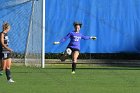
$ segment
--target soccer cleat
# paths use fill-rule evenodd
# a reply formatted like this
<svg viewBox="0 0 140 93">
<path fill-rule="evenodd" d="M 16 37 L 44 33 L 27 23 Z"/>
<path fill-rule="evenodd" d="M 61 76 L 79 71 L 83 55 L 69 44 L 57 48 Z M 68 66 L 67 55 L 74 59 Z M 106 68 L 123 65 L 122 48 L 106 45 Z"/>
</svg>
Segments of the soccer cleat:
<svg viewBox="0 0 140 93">
<path fill-rule="evenodd" d="M 75 71 L 72 71 L 72 74 L 75 74 Z"/>
<path fill-rule="evenodd" d="M 64 62 L 66 59 L 67 55 L 63 54 L 60 58 L 61 62 Z"/>
<path fill-rule="evenodd" d="M 9 79 L 8 81 L 9 83 L 13 83 L 16 82 L 11 79 Z"/>
</svg>

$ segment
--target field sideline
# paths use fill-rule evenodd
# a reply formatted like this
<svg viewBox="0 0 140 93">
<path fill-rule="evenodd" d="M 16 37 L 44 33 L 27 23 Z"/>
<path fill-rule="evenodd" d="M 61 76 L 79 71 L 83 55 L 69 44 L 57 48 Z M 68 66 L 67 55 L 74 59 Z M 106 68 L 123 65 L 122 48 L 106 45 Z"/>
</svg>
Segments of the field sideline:
<svg viewBox="0 0 140 93">
<path fill-rule="evenodd" d="M 11 84 L 7 83 L 6 79 L 5 74 L 2 76 L 0 76 L 0 93 L 139 93 L 140 89 L 140 68 L 128 67 L 114 67 L 100 66 L 82 65 L 78 65 L 77 68 L 78 68 L 75 75 L 71 75 L 71 65 L 48 65 L 45 69 L 35 68 L 20 66 L 13 66 L 12 69 L 12 74 L 16 82 Z"/>
</svg>

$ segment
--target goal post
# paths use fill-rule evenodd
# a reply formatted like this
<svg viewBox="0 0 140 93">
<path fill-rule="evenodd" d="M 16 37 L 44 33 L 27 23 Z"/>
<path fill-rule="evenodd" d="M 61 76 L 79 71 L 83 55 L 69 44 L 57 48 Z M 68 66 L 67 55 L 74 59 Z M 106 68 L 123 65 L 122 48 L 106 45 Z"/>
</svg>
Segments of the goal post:
<svg viewBox="0 0 140 93">
<path fill-rule="evenodd" d="M 30 16 L 30 20 L 29 31 L 27 41 L 25 55 L 25 65 L 28 66 L 33 66 L 45 68 L 45 0 L 32 0 L 32 12 Z"/>
<path fill-rule="evenodd" d="M 43 2 L 43 11 L 42 24 L 42 56 L 41 65 L 42 63 L 41 67 L 44 68 L 45 68 L 45 15 L 46 17 L 45 13 L 46 14 L 45 10 L 46 12 L 45 8 L 46 4 L 45 0 L 43 0 L 42 4 Z"/>
</svg>

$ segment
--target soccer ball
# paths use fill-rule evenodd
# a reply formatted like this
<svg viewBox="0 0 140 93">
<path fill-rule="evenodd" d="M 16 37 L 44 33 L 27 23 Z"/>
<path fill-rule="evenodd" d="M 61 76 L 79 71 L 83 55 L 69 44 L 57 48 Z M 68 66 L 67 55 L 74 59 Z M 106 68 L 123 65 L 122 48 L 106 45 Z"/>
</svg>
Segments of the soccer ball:
<svg viewBox="0 0 140 93">
<path fill-rule="evenodd" d="M 67 54 L 70 55 L 71 55 L 72 51 L 70 48 L 67 48 L 66 51 Z"/>
</svg>

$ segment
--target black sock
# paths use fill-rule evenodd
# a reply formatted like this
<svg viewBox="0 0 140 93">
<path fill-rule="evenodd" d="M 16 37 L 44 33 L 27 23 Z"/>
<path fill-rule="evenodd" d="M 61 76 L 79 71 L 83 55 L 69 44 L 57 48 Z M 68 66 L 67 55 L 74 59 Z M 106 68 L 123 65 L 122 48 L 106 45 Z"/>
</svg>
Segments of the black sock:
<svg viewBox="0 0 140 93">
<path fill-rule="evenodd" d="M 72 65 L 72 71 L 75 71 L 76 67 L 76 63 L 73 62 Z"/>
<path fill-rule="evenodd" d="M 6 69 L 6 74 L 7 80 L 11 79 L 11 74 L 10 69 Z"/>
</svg>

